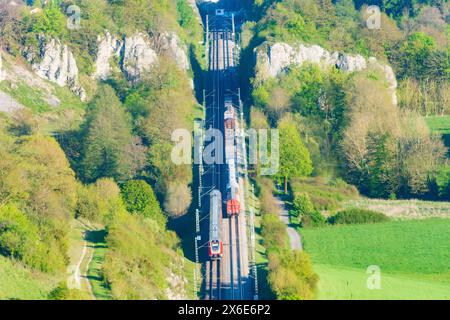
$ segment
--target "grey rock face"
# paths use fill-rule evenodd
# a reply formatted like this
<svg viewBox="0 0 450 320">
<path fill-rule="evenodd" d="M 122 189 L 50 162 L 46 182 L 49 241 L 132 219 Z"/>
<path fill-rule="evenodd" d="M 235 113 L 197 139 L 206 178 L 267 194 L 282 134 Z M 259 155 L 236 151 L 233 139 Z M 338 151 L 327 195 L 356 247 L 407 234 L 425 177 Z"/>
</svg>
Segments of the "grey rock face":
<svg viewBox="0 0 450 320">
<path fill-rule="evenodd" d="M 98 49 L 97 56 L 95 62 L 95 69 L 94 78 L 102 80 L 106 80 L 111 74 L 111 70 L 110 59 L 115 56 L 120 58 L 120 53 L 122 46 L 122 42 L 118 39 L 113 36 L 107 31 L 104 35 L 100 35 L 97 40 L 98 45 Z"/>
<path fill-rule="evenodd" d="M 157 56 L 156 52 L 152 48 L 150 42 L 147 36 L 141 33 L 139 33 L 131 37 L 125 39 L 124 48 L 123 64 L 122 68 L 125 73 L 127 78 L 131 81 L 135 81 L 140 79 L 144 72 L 150 71 L 152 67 L 157 60 Z"/>
<path fill-rule="evenodd" d="M 1 91 L 0 92 L 0 112 L 11 113 L 21 109 L 25 107 L 22 105 L 9 95 L 8 94 Z"/>
<path fill-rule="evenodd" d="M 168 56 L 174 60 L 180 69 L 185 70 L 189 70 L 190 66 L 188 57 L 186 53 L 187 49 L 181 42 L 181 41 L 177 34 L 173 32 L 165 32 L 157 36 L 153 39 L 153 43 L 154 47 L 160 55 L 164 55 Z"/>
<path fill-rule="evenodd" d="M 60 86 L 67 86 L 83 100 L 86 100 L 86 91 L 79 85 L 78 76 L 78 68 L 73 54 L 69 49 L 67 45 L 63 45 L 58 39 L 52 39 L 48 40 L 42 37 L 40 39 L 40 49 L 38 55 L 36 58 L 32 55 L 28 56 L 33 60 L 32 67 L 36 74 L 41 78 L 46 79 L 59 85 Z"/>
<path fill-rule="evenodd" d="M 120 62 L 120 67 L 129 81 L 139 81 L 144 75 L 150 71 L 160 56 L 166 56 L 175 61 L 179 68 L 186 71 L 190 68 L 189 59 L 187 55 L 187 48 L 182 44 L 180 39 L 176 33 L 172 32 L 166 32 L 156 35 L 151 38 L 143 33 L 138 33 L 132 36 L 126 38 L 122 41 L 114 37 L 107 31 L 104 36 L 99 36 L 98 41 L 98 50 L 95 63 L 96 70 L 93 76 L 98 79 L 105 80 L 111 75 L 111 57 L 117 57 Z"/>
<path fill-rule="evenodd" d="M 256 80 L 260 82 L 272 77 L 275 77 L 286 70 L 289 66 L 296 65 L 300 66 L 305 63 L 311 63 L 318 64 L 325 67 L 334 66 L 346 72 L 359 72 L 369 68 L 377 68 L 382 70 L 386 77 L 386 81 L 392 94 L 392 101 L 397 106 L 397 98 L 396 94 L 397 84 L 395 73 L 389 65 L 382 64 L 373 57 L 367 59 L 360 55 L 353 55 L 336 52 L 332 53 L 317 45 L 306 46 L 302 44 L 294 46 L 284 43 L 279 43 L 271 44 L 265 43 L 255 49 L 256 61 Z"/>
</svg>

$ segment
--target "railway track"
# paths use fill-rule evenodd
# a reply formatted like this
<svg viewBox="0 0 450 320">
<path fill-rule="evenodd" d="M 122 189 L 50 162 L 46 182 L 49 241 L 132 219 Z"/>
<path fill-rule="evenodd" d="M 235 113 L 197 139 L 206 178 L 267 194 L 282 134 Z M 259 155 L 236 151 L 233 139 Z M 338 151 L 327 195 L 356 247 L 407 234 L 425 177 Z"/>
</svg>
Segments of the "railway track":
<svg viewBox="0 0 450 320">
<path fill-rule="evenodd" d="M 207 116 L 206 129 L 218 129 L 225 136 L 224 116 L 226 109 L 226 99 L 232 99 L 233 108 L 235 108 L 236 114 L 241 114 L 240 98 L 236 93 L 238 89 L 235 65 L 235 42 L 234 23 L 229 22 L 230 18 L 216 16 L 208 20 L 207 26 L 208 30 L 209 66 L 207 78 L 207 89 L 206 110 Z M 223 210 L 222 232 L 223 252 L 221 259 L 215 260 L 210 258 L 205 263 L 205 292 L 204 297 L 208 300 L 241 300 L 254 296 L 248 290 L 247 282 L 248 272 L 243 272 L 243 268 L 249 264 L 242 260 L 248 252 L 240 247 L 248 242 L 242 241 L 241 237 L 246 236 L 245 223 L 245 207 L 241 212 L 241 216 L 227 216 L 227 210 Z M 212 175 L 210 176 L 211 184 L 211 189 L 219 190 L 226 199 L 229 181 L 230 164 L 221 162 L 213 165 Z M 242 178 L 242 172 L 237 173 L 238 181 Z M 225 152 L 225 144 L 217 144 L 216 147 L 221 146 Z M 237 116 L 236 121 L 241 121 Z"/>
</svg>

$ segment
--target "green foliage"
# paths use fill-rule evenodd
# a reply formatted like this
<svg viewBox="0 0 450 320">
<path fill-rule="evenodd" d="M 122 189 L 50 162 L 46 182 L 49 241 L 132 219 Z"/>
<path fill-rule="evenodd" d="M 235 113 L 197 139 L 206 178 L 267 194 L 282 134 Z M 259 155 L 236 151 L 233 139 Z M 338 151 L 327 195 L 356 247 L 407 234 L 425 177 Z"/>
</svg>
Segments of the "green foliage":
<svg viewBox="0 0 450 320">
<path fill-rule="evenodd" d="M 3 283 L 0 287 L 0 300 L 42 300 L 47 298 L 47 295 L 53 286 L 54 280 L 53 276 L 37 272 L 28 268 L 21 262 L 4 257 L 0 255 L 0 283 Z"/>
<path fill-rule="evenodd" d="M 358 190 L 353 186 L 346 183 L 342 179 L 333 180 L 329 180 L 319 177 L 309 178 L 294 179 L 291 183 L 291 187 L 294 194 L 307 194 L 311 201 L 314 205 L 315 209 L 323 211 L 332 211 L 340 208 L 343 202 L 347 200 L 359 199 Z"/>
<path fill-rule="evenodd" d="M 326 219 L 319 211 L 315 210 L 312 211 L 306 214 L 301 217 L 301 227 L 304 228 L 315 228 L 324 226 L 326 223 Z"/>
<path fill-rule="evenodd" d="M 296 128 L 295 124 L 288 120 L 286 120 L 281 122 L 279 126 L 280 138 L 280 167 L 276 177 L 280 180 L 284 179 L 285 183 L 285 191 L 286 193 L 287 180 L 304 176 L 308 176 L 312 173 L 313 167 L 309 152 L 304 145 Z"/>
<path fill-rule="evenodd" d="M 378 223 L 385 222 L 390 219 L 382 213 L 374 211 L 354 208 L 350 208 L 352 209 L 347 209 L 339 212 L 335 215 L 329 218 L 328 221 L 331 224 L 336 224 L 334 225 L 343 224 L 359 224 Z"/>
<path fill-rule="evenodd" d="M 176 252 L 178 244 L 175 234 L 164 230 L 158 223 L 151 219 L 146 219 L 139 215 L 131 215 L 125 214 L 116 218 L 108 227 L 108 233 L 107 240 L 108 246 L 103 267 L 103 271 L 107 282 L 115 299 L 135 299 L 139 300 L 150 299 L 165 299 L 165 290 L 169 287 L 168 278 L 170 272 L 177 272 L 173 269 L 182 264 L 182 259 Z"/>
<path fill-rule="evenodd" d="M 417 79 L 433 76 L 433 73 L 440 73 L 442 69 L 446 70 L 448 67 L 448 58 L 444 57 L 441 59 L 436 61 L 435 70 L 428 68 L 430 59 L 436 47 L 436 43 L 434 39 L 422 32 L 417 32 L 412 34 L 397 48 L 393 51 L 391 59 L 396 67 L 398 75 L 402 78 L 408 77 L 419 78 Z M 445 62 L 446 66 L 442 66 Z M 435 57 L 439 59 L 438 56 Z"/>
<path fill-rule="evenodd" d="M 317 210 L 315 210 L 314 206 L 308 194 L 309 193 L 301 193 L 299 194 L 295 194 L 293 204 L 293 210 L 291 210 L 291 214 L 292 214 L 299 219 L 301 227 L 306 228 L 323 226 L 325 224 L 326 220 L 321 213 Z"/>
<path fill-rule="evenodd" d="M 81 186 L 79 187 L 77 204 L 75 217 L 87 219 L 88 221 L 105 223 L 112 220 L 117 214 L 117 212 L 123 211 L 124 207 L 120 195 L 120 190 L 116 183 L 111 179 L 99 179 L 94 184 L 87 186 Z"/>
<path fill-rule="evenodd" d="M 32 27 L 32 32 L 39 34 L 43 34 L 59 38 L 63 38 L 67 33 L 66 22 L 66 18 L 59 8 L 58 1 L 50 1 L 48 5 L 44 7 L 43 11 L 39 13 L 33 18 Z"/>
<path fill-rule="evenodd" d="M 277 251 L 283 249 L 287 247 L 287 233 L 285 225 L 281 221 L 278 215 L 272 214 L 265 214 L 262 219 L 261 224 L 262 232 L 262 236 L 264 239 L 264 244 L 265 248 L 269 251 Z"/>
<path fill-rule="evenodd" d="M 315 289 L 319 279 L 317 275 L 313 270 L 310 258 L 305 252 L 285 250 L 280 253 L 270 253 L 269 256 L 269 282 L 276 294 L 278 300 L 312 300 L 315 295 Z"/>
<path fill-rule="evenodd" d="M 69 289 L 67 286 L 66 282 L 62 282 L 48 294 L 48 299 L 51 300 L 83 300 L 83 298 L 85 298 L 80 290 L 76 289 Z"/>
<path fill-rule="evenodd" d="M 107 86 L 103 86 L 90 104 L 83 130 L 84 133 L 81 166 L 81 173 L 85 181 L 92 182 L 103 177 L 110 177 L 116 179 L 116 181 L 123 181 L 132 178 L 142 166 L 143 151 L 133 138 L 131 131 L 131 119 L 124 111 L 119 100 L 112 89 Z M 130 154 L 134 151 L 137 154 Z"/>
<path fill-rule="evenodd" d="M 314 206 L 308 194 L 306 193 L 301 193 L 295 195 L 293 203 L 294 212 L 297 217 L 311 213 L 314 209 Z"/>
<path fill-rule="evenodd" d="M 148 185 L 145 181 L 141 180 L 134 180 L 126 183 L 122 188 L 122 196 L 126 205 L 127 209 L 130 213 L 139 214 L 147 218 L 153 219 L 159 223 L 165 225 L 166 220 L 163 214 L 158 201 L 150 185 Z"/>
<path fill-rule="evenodd" d="M 0 207 L 0 254 L 18 259 L 31 266 L 39 268 L 45 259 L 42 255 L 44 254 L 44 248 L 39 242 L 40 238 L 37 226 L 32 223 L 25 214 L 21 212 L 14 206 L 9 205 L 7 206 Z"/>
</svg>

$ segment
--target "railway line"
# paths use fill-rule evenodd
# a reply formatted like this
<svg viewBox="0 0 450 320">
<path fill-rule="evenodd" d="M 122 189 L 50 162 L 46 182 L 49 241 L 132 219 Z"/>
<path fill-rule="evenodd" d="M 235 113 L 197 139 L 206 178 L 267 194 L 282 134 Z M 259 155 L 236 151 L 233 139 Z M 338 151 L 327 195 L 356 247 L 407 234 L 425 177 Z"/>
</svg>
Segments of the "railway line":
<svg viewBox="0 0 450 320">
<path fill-rule="evenodd" d="M 209 300 L 248 300 L 254 298 L 254 284 L 250 276 L 246 218 L 247 213 L 245 205 L 246 167 L 242 162 L 243 146 L 239 129 L 243 128 L 241 104 L 238 85 L 236 62 L 236 35 L 233 15 L 223 10 L 218 10 L 206 17 L 208 57 L 208 70 L 205 80 L 205 106 L 206 110 L 205 129 L 214 129 L 220 131 L 224 141 L 214 141 L 216 161 L 214 164 L 204 164 L 207 168 L 202 176 L 205 186 L 202 196 L 202 208 L 204 220 L 203 230 L 207 229 L 208 233 L 203 232 L 202 238 L 206 237 L 209 241 L 204 247 L 208 247 L 208 254 L 203 254 L 204 260 L 204 275 L 203 298 Z M 220 195 L 220 204 L 212 200 Z"/>
</svg>

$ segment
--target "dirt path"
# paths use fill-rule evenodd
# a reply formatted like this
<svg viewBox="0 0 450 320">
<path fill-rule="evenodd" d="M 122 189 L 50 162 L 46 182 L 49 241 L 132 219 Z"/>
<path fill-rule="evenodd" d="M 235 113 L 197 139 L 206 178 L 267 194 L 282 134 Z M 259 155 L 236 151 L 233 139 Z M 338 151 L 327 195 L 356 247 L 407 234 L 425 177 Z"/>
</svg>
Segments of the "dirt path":
<svg viewBox="0 0 450 320">
<path fill-rule="evenodd" d="M 88 236 L 90 228 L 81 222 L 76 220 L 76 224 L 73 229 L 72 234 L 72 240 L 71 259 L 72 263 L 68 269 L 68 284 L 69 288 L 77 289 L 83 292 L 87 298 L 96 299 L 95 294 L 94 296 L 91 283 L 88 276 L 89 268 L 93 258 L 94 252 L 94 248 Z"/>
<path fill-rule="evenodd" d="M 81 290 L 82 285 L 81 284 L 81 266 L 85 258 L 87 250 L 87 245 L 85 241 L 83 244 L 83 249 L 79 260 L 75 268 L 74 276 L 74 280 L 76 287 L 76 288 Z"/>
<path fill-rule="evenodd" d="M 276 201 L 276 204 L 279 208 L 279 212 L 281 221 L 287 226 L 287 232 L 290 240 L 291 248 L 294 250 L 303 250 L 302 242 L 301 239 L 300 235 L 293 225 L 291 225 L 288 211 L 283 200 L 279 197 L 275 197 Z"/>
</svg>

